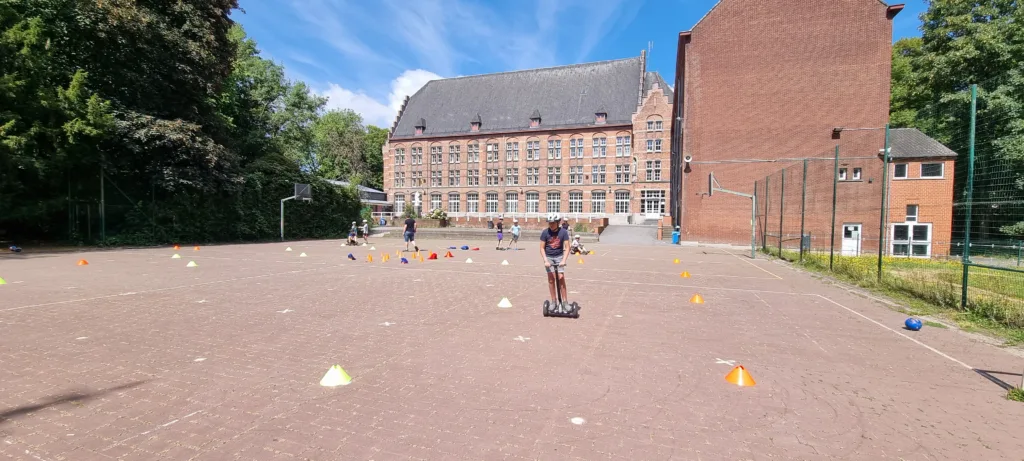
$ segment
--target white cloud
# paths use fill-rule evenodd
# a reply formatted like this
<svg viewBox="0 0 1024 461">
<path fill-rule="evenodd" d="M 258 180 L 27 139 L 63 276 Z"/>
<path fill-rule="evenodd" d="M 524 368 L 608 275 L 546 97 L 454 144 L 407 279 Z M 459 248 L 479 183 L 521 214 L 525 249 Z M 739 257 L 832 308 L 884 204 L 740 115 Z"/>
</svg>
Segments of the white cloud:
<svg viewBox="0 0 1024 461">
<path fill-rule="evenodd" d="M 406 96 L 411 96 L 429 81 L 443 78 L 438 75 L 422 69 L 414 69 L 405 71 L 391 82 L 391 89 L 386 101 L 381 101 L 372 97 L 361 91 L 354 91 L 344 88 L 337 84 L 330 83 L 327 88 L 318 93 L 328 98 L 327 109 L 351 109 L 363 117 L 364 123 L 386 128 L 390 128 Z"/>
</svg>

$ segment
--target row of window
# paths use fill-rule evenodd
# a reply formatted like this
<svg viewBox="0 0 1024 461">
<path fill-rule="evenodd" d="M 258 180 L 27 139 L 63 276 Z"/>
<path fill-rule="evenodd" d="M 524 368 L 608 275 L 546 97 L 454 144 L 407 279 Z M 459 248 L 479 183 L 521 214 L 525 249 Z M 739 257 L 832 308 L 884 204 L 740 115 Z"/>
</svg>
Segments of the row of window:
<svg viewBox="0 0 1024 461">
<path fill-rule="evenodd" d="M 940 179 L 944 177 L 944 163 L 920 163 L 920 177 L 925 178 Z M 852 176 L 848 168 L 840 168 L 838 171 L 838 181 L 860 181 L 862 177 L 862 168 L 856 167 L 852 169 Z M 909 171 L 910 165 L 906 163 L 896 163 L 894 166 L 894 178 L 899 179 L 907 179 L 909 176 Z"/>
<path fill-rule="evenodd" d="M 664 213 L 666 192 L 662 190 L 642 190 L 641 195 L 641 213 Z M 630 191 L 614 191 L 614 213 L 623 214 L 630 212 Z M 591 192 L 590 213 L 606 213 L 606 191 L 596 190 Z M 568 196 L 568 213 L 584 213 L 583 191 L 569 191 Z M 546 205 L 545 212 L 562 212 L 562 194 L 558 191 L 548 191 L 546 195 Z M 503 213 L 519 213 L 519 192 L 506 192 Z M 525 192 L 526 213 L 540 213 L 540 192 Z M 488 191 L 485 195 L 485 213 L 499 213 L 499 193 Z M 457 192 L 447 193 L 447 213 L 461 213 L 461 194 Z M 479 213 L 480 194 L 476 192 L 466 193 L 466 213 Z M 442 209 L 442 193 L 431 193 L 430 198 L 430 209 Z M 405 194 L 396 194 L 395 199 L 395 210 L 405 210 Z"/>
<path fill-rule="evenodd" d="M 545 153 L 548 160 L 562 160 L 563 141 L 559 140 L 549 140 L 545 151 L 542 151 L 541 141 L 527 141 L 525 147 L 525 161 L 539 161 Z M 631 135 L 615 137 L 615 157 L 628 157 L 632 156 Z M 568 154 L 570 159 L 584 158 L 584 139 L 580 138 L 569 139 Z M 607 158 L 607 137 L 592 138 L 592 158 Z M 500 145 L 496 143 L 485 143 L 485 162 L 498 162 L 500 157 Z M 520 142 L 507 142 L 505 148 L 506 161 L 520 161 Z M 477 141 L 467 145 L 466 158 L 467 163 L 480 163 L 480 145 Z M 431 146 L 429 152 L 429 164 L 444 164 L 444 146 Z M 461 145 L 453 144 L 448 147 L 447 163 L 454 164 L 460 163 L 462 158 Z M 417 146 L 409 148 L 409 165 L 423 165 L 423 147 Z M 647 153 L 662 153 L 662 139 L 651 139 L 646 142 Z M 394 155 L 394 165 L 406 165 L 406 148 L 395 148 Z"/>
<path fill-rule="evenodd" d="M 501 180 L 501 168 L 489 168 L 482 170 L 474 169 L 466 170 L 465 178 L 466 186 L 480 186 L 480 172 L 484 171 L 485 185 L 492 186 L 499 185 Z M 409 180 L 408 187 L 421 187 L 425 185 L 423 171 L 412 171 L 408 172 L 399 171 L 394 173 L 394 188 L 406 187 L 407 172 Z M 645 162 L 646 181 L 662 181 L 662 160 L 650 160 Z M 631 184 L 631 165 L 614 165 L 614 184 Z M 607 165 L 590 165 L 590 184 L 607 184 Z M 567 171 L 569 185 L 585 185 L 584 166 L 569 166 Z M 562 185 L 562 166 L 545 168 L 546 185 Z M 541 185 L 541 167 L 525 167 L 524 185 Z M 506 168 L 504 172 L 504 185 L 509 186 L 520 186 L 520 168 Z M 447 187 L 461 187 L 463 175 L 461 170 L 447 170 Z M 429 172 L 430 187 L 444 187 L 444 171 L 435 170 Z"/>
</svg>

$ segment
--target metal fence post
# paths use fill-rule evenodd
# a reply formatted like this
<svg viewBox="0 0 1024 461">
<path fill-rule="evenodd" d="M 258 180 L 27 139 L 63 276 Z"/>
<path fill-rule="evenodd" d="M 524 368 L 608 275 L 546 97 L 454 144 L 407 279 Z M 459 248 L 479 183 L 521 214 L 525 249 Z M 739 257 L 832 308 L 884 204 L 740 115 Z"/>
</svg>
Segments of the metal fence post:
<svg viewBox="0 0 1024 461">
<path fill-rule="evenodd" d="M 802 195 L 801 202 L 801 219 L 800 238 L 799 249 L 800 247 L 799 258 L 800 262 L 803 262 L 804 254 L 804 248 L 803 241 L 805 233 L 805 217 L 806 195 L 806 187 L 807 175 L 808 159 L 804 158 L 803 163 Z"/>
<path fill-rule="evenodd" d="M 888 175 L 889 153 L 890 126 L 887 122 L 885 129 L 885 139 L 883 151 L 883 163 L 882 194 L 880 209 L 879 239 L 878 248 L 877 271 L 877 280 L 880 284 L 882 280 L 882 274 L 883 258 L 885 242 L 885 227 L 887 211 L 887 196 L 887 181 Z"/>
<path fill-rule="evenodd" d="M 839 155 L 840 149 L 838 143 L 835 148 L 834 165 L 833 188 L 832 204 L 831 227 L 830 249 L 829 266 L 829 270 L 833 271 L 834 255 L 835 233 L 836 208 L 837 200 L 838 169 L 839 167 Z"/>
<path fill-rule="evenodd" d="M 765 214 L 764 212 L 765 219 L 765 225 L 763 226 L 764 230 L 762 234 L 762 250 L 767 252 L 767 230 L 768 232 L 767 223 L 768 217 L 770 209 L 770 176 L 766 176 L 765 181 Z"/>
<path fill-rule="evenodd" d="M 972 211 L 973 190 L 975 155 L 975 141 L 976 119 L 977 95 L 977 84 L 971 84 L 971 111 L 970 115 L 968 165 L 966 192 L 966 207 L 964 249 L 962 257 L 962 275 L 961 308 L 967 310 L 969 277 L 970 253 L 970 242 Z"/>
<path fill-rule="evenodd" d="M 782 259 L 783 239 L 783 230 L 784 208 L 784 200 L 785 182 L 786 170 L 784 167 L 781 172 L 780 195 L 780 212 L 779 237 L 779 258 Z"/>
</svg>

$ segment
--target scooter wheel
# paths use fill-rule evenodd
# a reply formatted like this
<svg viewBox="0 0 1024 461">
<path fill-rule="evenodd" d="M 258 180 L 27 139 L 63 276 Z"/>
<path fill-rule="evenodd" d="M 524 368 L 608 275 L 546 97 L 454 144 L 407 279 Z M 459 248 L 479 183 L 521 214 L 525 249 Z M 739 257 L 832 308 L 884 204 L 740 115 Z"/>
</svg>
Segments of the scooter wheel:
<svg viewBox="0 0 1024 461">
<path fill-rule="evenodd" d="M 549 311 L 550 305 L 550 301 L 546 300 L 545 300 L 543 304 L 543 316 L 545 317 L 549 317 L 550 315 L 550 309 Z"/>
<path fill-rule="evenodd" d="M 580 307 L 577 303 L 573 302 L 570 306 L 572 315 L 570 316 L 575 319 L 579 318 L 579 313 Z"/>
</svg>

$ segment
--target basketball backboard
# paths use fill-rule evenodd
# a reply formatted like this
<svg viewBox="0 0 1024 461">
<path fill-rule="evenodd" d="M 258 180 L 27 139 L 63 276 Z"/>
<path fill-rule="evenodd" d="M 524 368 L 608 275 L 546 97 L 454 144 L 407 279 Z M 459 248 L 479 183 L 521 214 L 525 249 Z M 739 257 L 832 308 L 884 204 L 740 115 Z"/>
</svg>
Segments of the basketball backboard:
<svg viewBox="0 0 1024 461">
<path fill-rule="evenodd" d="M 307 201 L 311 200 L 311 188 L 309 184 L 305 184 L 295 183 L 294 188 L 294 194 L 296 198 Z"/>
</svg>

